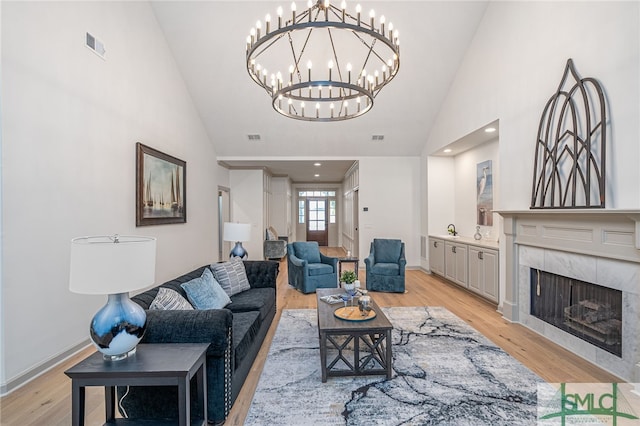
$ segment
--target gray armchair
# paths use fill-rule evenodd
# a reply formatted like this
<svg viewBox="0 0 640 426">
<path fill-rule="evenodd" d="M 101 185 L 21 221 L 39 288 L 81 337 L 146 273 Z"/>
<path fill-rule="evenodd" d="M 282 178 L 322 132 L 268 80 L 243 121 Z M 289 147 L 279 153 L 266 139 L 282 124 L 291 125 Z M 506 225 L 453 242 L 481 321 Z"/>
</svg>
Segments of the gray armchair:
<svg viewBox="0 0 640 426">
<path fill-rule="evenodd" d="M 366 273 L 366 286 L 368 290 L 387 292 L 396 292 L 403 293 L 405 290 L 405 269 L 406 265 L 405 252 L 405 245 L 401 240 L 391 239 L 374 239 L 371 244 L 370 255 L 365 259 Z"/>
<path fill-rule="evenodd" d="M 310 293 L 315 292 L 316 288 L 336 288 L 338 283 L 338 259 L 333 257 L 326 256 L 321 253 L 317 242 L 295 242 L 288 244 L 287 250 L 287 260 L 289 284 L 303 293 Z"/>
<path fill-rule="evenodd" d="M 266 238 L 263 244 L 263 255 L 265 260 L 276 259 L 280 260 L 286 256 L 287 250 L 288 237 L 284 236 L 278 236 L 274 228 L 269 226 L 266 231 Z"/>
</svg>

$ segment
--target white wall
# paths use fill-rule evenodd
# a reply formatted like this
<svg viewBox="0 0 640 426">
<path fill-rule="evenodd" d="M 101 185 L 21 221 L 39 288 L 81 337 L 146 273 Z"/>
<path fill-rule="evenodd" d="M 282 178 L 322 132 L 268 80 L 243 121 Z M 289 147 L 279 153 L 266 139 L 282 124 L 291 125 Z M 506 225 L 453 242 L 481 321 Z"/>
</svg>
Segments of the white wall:
<svg viewBox="0 0 640 426">
<path fill-rule="evenodd" d="M 359 180 L 360 184 L 359 195 L 359 257 L 363 259 L 368 256 L 371 242 L 376 238 L 389 238 L 404 240 L 407 263 L 407 267 L 420 267 L 420 157 L 364 157 L 359 159 Z M 366 207 L 368 211 L 362 211 Z"/>
<path fill-rule="evenodd" d="M 134 2 L 2 2 L 2 197 L 2 288 L 4 340 L 1 349 L 4 366 L 1 381 L 3 393 L 87 342 L 89 321 L 107 297 L 70 294 L 68 284 L 70 239 L 77 236 L 116 233 L 149 235 L 158 237 L 156 279 L 157 284 L 214 260 L 217 237 L 216 176 L 220 174 L 213 149 L 148 3 Z M 135 228 L 135 144 L 139 141 L 187 162 L 187 223 Z M 104 41 L 107 51 L 105 61 L 84 46 L 86 30 Z"/>
<path fill-rule="evenodd" d="M 596 77 L 603 85 L 608 103 L 609 135 L 606 206 L 610 208 L 640 208 L 640 170 L 637 166 L 640 156 L 640 100 L 640 72 L 639 61 L 640 39 L 638 2 L 557 2 L 490 2 L 479 28 L 431 132 L 427 144 L 427 152 L 433 152 L 497 118 L 500 122 L 500 146 L 499 150 L 501 201 L 496 209 L 520 209 L 529 208 L 537 127 L 545 103 L 558 87 L 567 59 L 572 57 L 581 77 Z"/>
<path fill-rule="evenodd" d="M 456 194 L 456 181 L 454 176 L 455 162 L 453 157 L 438 157 L 430 156 L 427 161 L 428 197 L 427 213 L 428 219 L 428 235 L 447 235 L 447 227 L 449 223 L 455 223 L 456 217 L 455 192 Z"/>
<path fill-rule="evenodd" d="M 272 199 L 270 205 L 270 221 L 267 225 L 273 226 L 277 231 L 279 236 L 288 236 L 291 230 L 291 185 L 289 177 L 273 177 L 271 180 L 271 189 Z"/>
<path fill-rule="evenodd" d="M 263 222 L 264 212 L 264 201 L 263 184 L 264 174 L 263 170 L 230 170 L 229 172 L 231 207 L 231 222 L 248 223 L 252 224 L 251 233 L 251 241 L 241 243 L 248 253 L 248 259 L 253 260 L 263 260 L 263 242 L 265 238 L 265 234 L 266 226 Z"/>
<path fill-rule="evenodd" d="M 454 223 L 457 231 L 460 235 L 472 238 L 476 231 L 477 221 L 477 164 L 488 160 L 492 161 L 494 207 L 500 205 L 500 166 L 498 155 L 498 141 L 497 139 L 460 154 L 454 157 L 455 205 L 455 212 Z M 499 217 L 498 213 L 493 213 L 493 226 L 481 226 L 480 231 L 484 238 L 494 240 L 498 239 L 499 229 Z"/>
</svg>

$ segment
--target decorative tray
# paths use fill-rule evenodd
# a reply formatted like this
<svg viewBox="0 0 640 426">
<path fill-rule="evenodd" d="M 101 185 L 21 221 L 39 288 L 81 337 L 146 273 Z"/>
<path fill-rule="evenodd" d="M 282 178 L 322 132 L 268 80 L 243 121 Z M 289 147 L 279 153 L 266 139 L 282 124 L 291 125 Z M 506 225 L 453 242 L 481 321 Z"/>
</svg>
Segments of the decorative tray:
<svg viewBox="0 0 640 426">
<path fill-rule="evenodd" d="M 370 320 L 376 317 L 376 313 L 373 309 L 369 311 L 366 316 L 362 316 L 361 312 L 357 306 L 349 306 L 345 307 L 340 307 L 334 311 L 334 316 L 340 319 L 350 321 L 363 321 Z"/>
</svg>

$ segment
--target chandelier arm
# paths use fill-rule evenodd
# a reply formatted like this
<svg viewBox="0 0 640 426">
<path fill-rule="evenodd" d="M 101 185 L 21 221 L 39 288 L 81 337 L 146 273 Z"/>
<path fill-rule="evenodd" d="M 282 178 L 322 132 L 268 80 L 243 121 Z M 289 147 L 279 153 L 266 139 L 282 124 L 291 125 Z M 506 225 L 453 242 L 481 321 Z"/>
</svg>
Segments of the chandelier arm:
<svg viewBox="0 0 640 426">
<path fill-rule="evenodd" d="M 327 28 L 327 30 L 329 37 L 330 42 L 332 49 L 334 59 L 340 81 L 343 81 L 342 76 L 341 69 L 334 43 L 333 37 L 331 32 L 331 28 Z M 338 89 L 342 92 L 344 97 L 344 90 L 346 90 L 342 87 Z M 342 111 L 342 107 L 341 105 L 341 109 Z"/>
<path fill-rule="evenodd" d="M 295 50 L 291 36 L 291 35 L 290 31 L 286 34 L 288 35 L 289 43 L 294 61 L 294 68 L 296 72 L 298 79 L 301 83 L 302 77 L 300 73 L 299 64 L 299 58 L 296 58 Z"/>
</svg>

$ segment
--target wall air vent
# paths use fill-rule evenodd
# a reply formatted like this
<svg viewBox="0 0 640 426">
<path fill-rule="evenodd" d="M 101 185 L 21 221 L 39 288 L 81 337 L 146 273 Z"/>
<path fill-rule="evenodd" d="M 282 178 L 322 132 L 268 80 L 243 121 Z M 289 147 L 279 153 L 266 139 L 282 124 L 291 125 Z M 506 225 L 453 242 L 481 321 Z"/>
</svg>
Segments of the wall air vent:
<svg viewBox="0 0 640 426">
<path fill-rule="evenodd" d="M 94 37 L 93 35 L 87 32 L 86 35 L 86 47 L 93 51 L 97 55 L 103 59 L 105 59 L 106 50 L 103 42 Z"/>
<path fill-rule="evenodd" d="M 383 141 L 384 139 L 384 135 L 373 135 L 372 137 L 372 141 Z"/>
<path fill-rule="evenodd" d="M 260 134 L 248 134 L 247 137 L 249 141 L 261 141 L 262 139 Z"/>
</svg>

